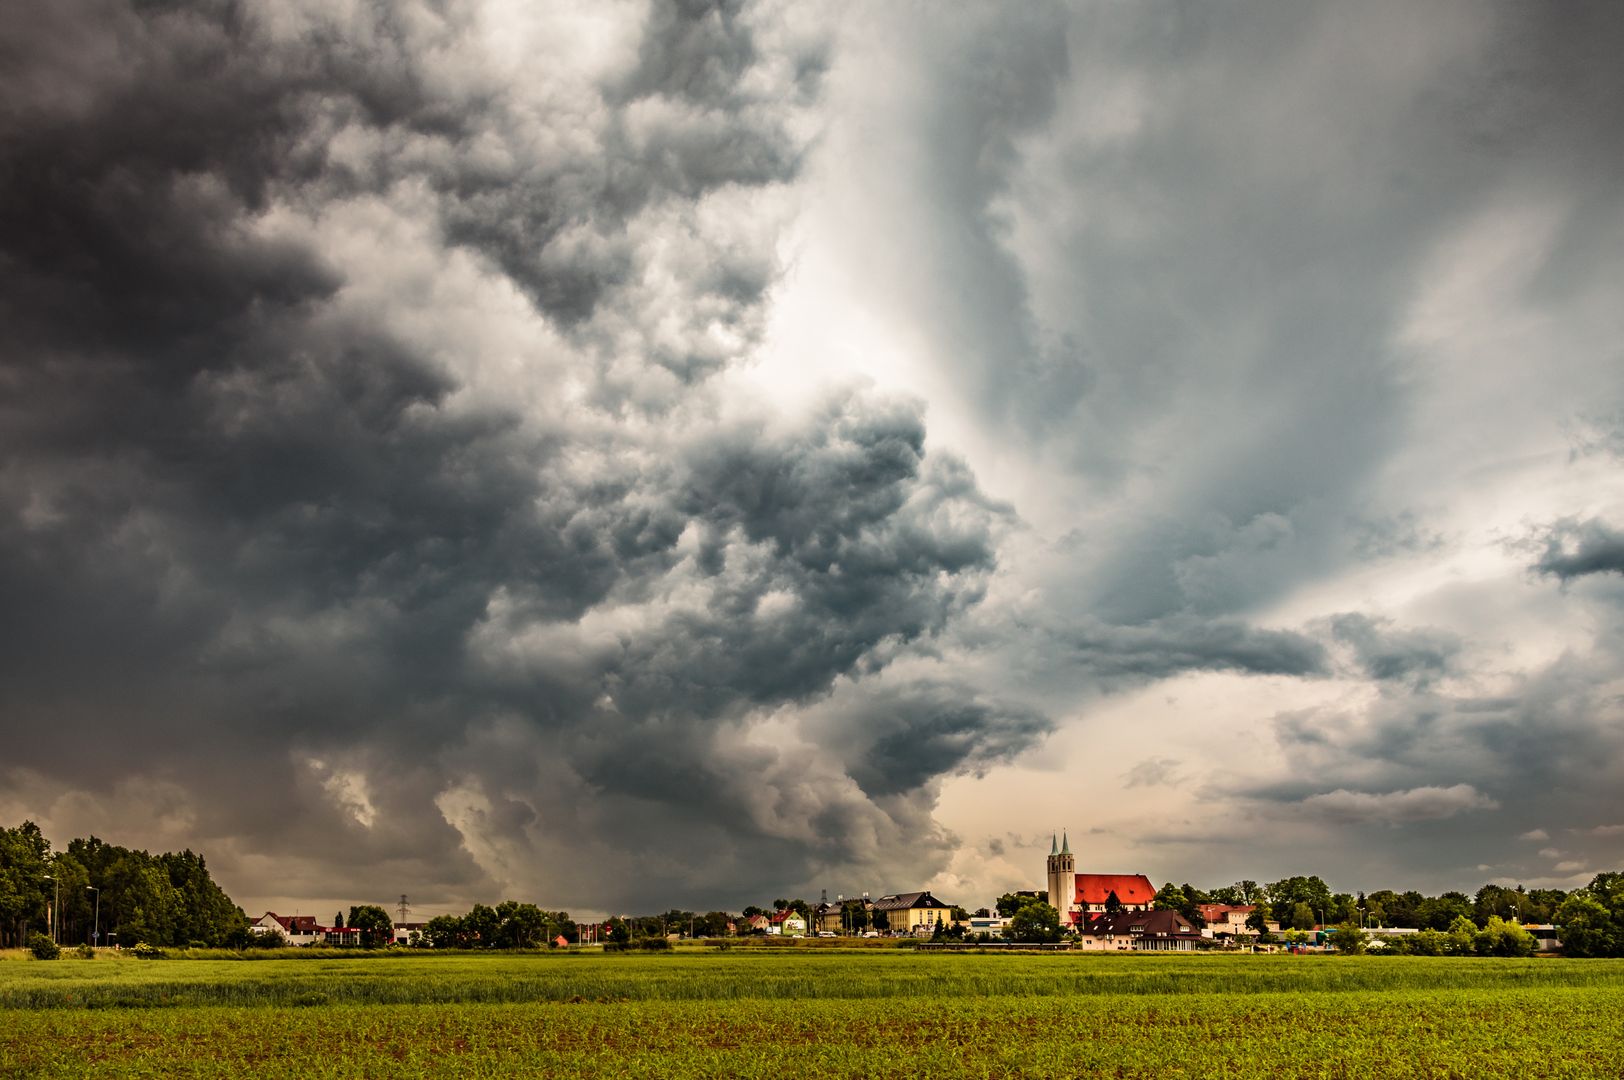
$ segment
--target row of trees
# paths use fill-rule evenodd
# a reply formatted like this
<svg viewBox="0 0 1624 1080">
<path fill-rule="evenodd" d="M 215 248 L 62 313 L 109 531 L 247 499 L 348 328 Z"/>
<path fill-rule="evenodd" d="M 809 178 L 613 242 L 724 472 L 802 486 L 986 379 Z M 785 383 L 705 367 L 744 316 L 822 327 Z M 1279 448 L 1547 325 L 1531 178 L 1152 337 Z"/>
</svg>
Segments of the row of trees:
<svg viewBox="0 0 1624 1080">
<path fill-rule="evenodd" d="M 1248 880 L 1209 890 L 1168 882 L 1156 894 L 1155 907 L 1176 910 L 1186 918 L 1199 923 L 1199 905 L 1213 903 L 1256 906 L 1251 922 L 1257 928 L 1274 921 L 1284 930 L 1350 924 L 1448 931 L 1457 919 L 1465 918 L 1481 930 L 1494 918 L 1525 923 L 1552 923 L 1569 894 L 1563 890 L 1512 888 L 1487 883 L 1472 896 L 1454 890 L 1430 897 L 1415 891 L 1380 890 L 1368 894 L 1334 893 L 1319 876 L 1292 876 L 1266 885 Z"/>
<path fill-rule="evenodd" d="M 48 913 L 55 904 L 57 938 L 65 943 L 90 943 L 98 928 L 103 942 L 220 946 L 239 943 L 246 928 L 242 912 L 210 877 L 204 858 L 190 851 L 155 855 L 108 844 L 94 837 L 72 840 L 65 851 L 55 852 L 36 824 L 27 820 L 18 828 L 0 828 L 0 947 L 22 945 L 32 933 L 49 931 Z"/>
<path fill-rule="evenodd" d="M 566 911 L 545 911 L 534 904 L 505 900 L 494 907 L 477 903 L 465 916 L 441 915 L 429 920 L 423 931 L 423 944 L 436 948 L 495 949 L 528 949 L 552 944 L 559 936 L 572 943 L 579 940 L 579 927 Z"/>
</svg>

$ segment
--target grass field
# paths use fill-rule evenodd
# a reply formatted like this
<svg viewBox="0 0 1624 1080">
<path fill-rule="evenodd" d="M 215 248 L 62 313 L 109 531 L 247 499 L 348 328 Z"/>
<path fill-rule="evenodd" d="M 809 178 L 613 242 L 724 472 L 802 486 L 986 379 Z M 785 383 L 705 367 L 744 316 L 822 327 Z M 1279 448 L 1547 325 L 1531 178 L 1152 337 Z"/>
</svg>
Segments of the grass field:
<svg viewBox="0 0 1624 1080">
<path fill-rule="evenodd" d="M 1435 1077 L 1624 1077 L 1624 962 L 1261 956 L 986 956 L 808 951 L 660 955 L 409 956 L 259 960 L 74 961 L 0 963 L 0 1076 L 724 1076 Z"/>
</svg>

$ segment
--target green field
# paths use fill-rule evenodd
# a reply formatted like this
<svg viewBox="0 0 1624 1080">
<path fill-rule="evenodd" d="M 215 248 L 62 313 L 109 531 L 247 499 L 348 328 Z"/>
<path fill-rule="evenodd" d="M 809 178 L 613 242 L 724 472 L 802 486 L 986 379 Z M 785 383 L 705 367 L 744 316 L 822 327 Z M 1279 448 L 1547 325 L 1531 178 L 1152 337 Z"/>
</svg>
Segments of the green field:
<svg viewBox="0 0 1624 1080">
<path fill-rule="evenodd" d="M 907 952 L 737 950 L 656 955 L 411 955 L 344 958 L 307 954 L 275 959 L 72 960 L 0 963 L 0 1076 L 738 1076 L 1463 1077 L 1624 1077 L 1624 961 L 1595 961 L 1256 956 L 917 955 Z"/>
</svg>

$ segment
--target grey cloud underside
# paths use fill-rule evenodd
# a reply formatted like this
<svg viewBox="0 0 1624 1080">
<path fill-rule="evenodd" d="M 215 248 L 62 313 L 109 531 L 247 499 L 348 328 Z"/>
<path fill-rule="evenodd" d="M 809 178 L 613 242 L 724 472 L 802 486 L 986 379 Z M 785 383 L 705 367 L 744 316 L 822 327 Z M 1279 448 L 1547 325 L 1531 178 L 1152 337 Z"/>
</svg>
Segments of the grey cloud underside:
<svg viewBox="0 0 1624 1080">
<path fill-rule="evenodd" d="M 1382 681 L 1409 680 L 1424 683 L 1449 671 L 1462 647 L 1459 637 L 1451 633 L 1424 628 L 1395 629 L 1380 620 L 1358 613 L 1342 613 L 1329 619 L 1331 637 L 1338 643 L 1349 647 L 1358 666 L 1369 678 Z"/>
<path fill-rule="evenodd" d="M 1548 531 L 1542 552 L 1533 567 L 1537 571 L 1566 581 L 1591 575 L 1611 573 L 1624 574 L 1624 532 L 1600 520 L 1591 519 L 1582 521 L 1566 521 L 1557 524 Z"/>
<path fill-rule="evenodd" d="M 927 453 L 918 404 L 842 393 L 800 427 L 718 420 L 702 409 L 619 429 L 627 402 L 612 389 L 547 415 L 465 396 L 464 366 L 346 295 L 354 274 L 308 241 L 261 227 L 267 213 L 424 192 L 447 252 L 466 248 L 516 285 L 561 337 L 531 362 L 671 371 L 697 381 L 729 360 L 653 348 L 621 356 L 647 255 L 630 234 L 717 191 L 766 187 L 794 177 L 799 150 L 778 113 L 745 85 L 759 51 L 738 5 L 655 4 L 633 67 L 583 95 L 590 117 L 535 118 L 474 71 L 425 71 L 430 45 L 458 46 L 472 11 L 450 4 L 430 33 L 372 8 L 360 28 L 320 20 L 294 41 L 273 37 L 255 4 L 87 8 L 44 4 L 8 19 L 6 55 L 34 57 L 8 76 L 0 176 L 0 304 L 4 305 L 0 586 L 7 731 L 42 731 L 7 762 L 95 790 L 132 771 L 180 780 L 216 842 L 283 859 L 283 873 L 318 889 L 430 881 L 447 896 L 482 896 L 491 876 L 588 904 L 633 903 L 618 858 L 657 847 L 662 899 L 718 902 L 855 861 L 849 835 L 929 830 L 930 780 L 1007 758 L 1048 730 L 1036 714 L 939 683 L 888 685 L 885 710 L 857 705 L 844 722 L 875 751 L 861 760 L 819 759 L 808 791 L 805 765 L 745 738 L 751 711 L 802 706 L 886 666 L 890 650 L 936 634 L 979 595 L 1005 510 L 985 500 L 963 465 Z M 771 253 L 726 246 L 709 251 L 680 301 L 750 339 L 773 268 Z M 823 60 L 815 49 L 787 58 L 797 96 L 814 95 Z M 299 836 L 344 835 L 346 871 L 322 867 Z M 55 34 L 117 62 L 76 68 L 41 42 Z M 522 869 L 568 848 L 573 880 Z M 680 115 L 628 129 L 635 105 Z M 551 134 L 575 137 L 570 153 L 534 152 Z M 370 154 L 337 154 L 337 133 Z"/>
</svg>

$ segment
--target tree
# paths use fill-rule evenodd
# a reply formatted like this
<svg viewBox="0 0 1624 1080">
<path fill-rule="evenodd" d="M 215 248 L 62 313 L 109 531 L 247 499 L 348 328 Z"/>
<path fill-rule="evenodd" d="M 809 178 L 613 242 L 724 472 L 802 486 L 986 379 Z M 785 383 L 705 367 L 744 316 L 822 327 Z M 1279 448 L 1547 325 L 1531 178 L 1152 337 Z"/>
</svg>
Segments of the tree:
<svg viewBox="0 0 1624 1080">
<path fill-rule="evenodd" d="M 424 928 L 423 935 L 429 945 L 434 948 L 445 949 L 463 947 L 465 943 L 465 937 L 461 919 L 456 916 L 443 914 L 431 918 Z"/>
<path fill-rule="evenodd" d="M 1451 891 L 1443 893 L 1439 897 L 1423 899 L 1417 906 L 1417 922 L 1420 927 L 1448 931 L 1457 919 L 1464 918 L 1470 920 L 1473 914 L 1473 904 L 1464 893 Z"/>
<path fill-rule="evenodd" d="M 462 919 L 463 939 L 464 947 L 493 948 L 497 943 L 497 933 L 500 921 L 494 908 L 487 905 L 476 903 Z"/>
<path fill-rule="evenodd" d="M 1058 911 L 1043 901 L 1029 901 L 1012 916 L 1006 934 L 1013 941 L 1028 943 L 1047 943 L 1058 942 L 1062 935 Z"/>
<path fill-rule="evenodd" d="M 1536 943 L 1533 937 L 1520 923 L 1503 920 L 1498 916 L 1490 915 L 1485 926 L 1474 935 L 1473 950 L 1481 956 L 1523 957 L 1532 955 L 1536 949 Z"/>
<path fill-rule="evenodd" d="M 1272 916 L 1272 912 L 1268 903 L 1259 899 L 1254 905 L 1254 909 L 1248 916 L 1246 926 L 1261 935 L 1270 933 L 1268 923 Z"/>
<path fill-rule="evenodd" d="M 607 921 L 605 925 L 605 941 L 623 946 L 630 942 L 631 936 L 630 929 L 626 921 L 618 916 Z"/>
<path fill-rule="evenodd" d="M 1474 952 L 1477 928 L 1470 918 L 1463 914 L 1455 917 L 1447 930 L 1448 949 L 1451 953 L 1459 955 L 1469 955 Z"/>
<path fill-rule="evenodd" d="M 1110 914 L 1115 914 L 1120 913 L 1123 909 L 1123 905 L 1116 891 L 1114 889 L 1109 892 L 1105 902 L 1105 911 Z"/>
<path fill-rule="evenodd" d="M 343 911 L 341 910 L 335 914 L 333 927 L 336 929 L 341 929 L 345 928 L 345 917 Z"/>
<path fill-rule="evenodd" d="M 1340 954 L 1355 955 L 1365 952 L 1368 940 L 1367 935 L 1357 924 L 1349 921 L 1339 924 L 1328 936 L 1328 945 Z"/>
<path fill-rule="evenodd" d="M 1325 911 L 1331 906 L 1332 896 L 1328 886 L 1317 876 L 1293 876 L 1268 885 L 1266 898 L 1278 913 L 1295 912 L 1297 904 L 1306 904 L 1312 912 Z M 1293 914 L 1294 926 L 1296 921 Z"/>
<path fill-rule="evenodd" d="M 1002 894 L 995 903 L 995 907 L 999 915 L 1006 918 L 1012 917 L 1027 903 L 1035 899 L 1046 900 L 1048 894 L 1031 891 L 1018 891 Z"/>
<path fill-rule="evenodd" d="M 361 936 L 360 944 L 365 948 L 375 948 L 393 941 L 394 932 L 392 920 L 385 909 L 377 905 L 350 906 L 348 918 L 348 926 L 359 931 Z"/>
<path fill-rule="evenodd" d="M 1588 886 L 1567 896 L 1556 912 L 1556 919 L 1561 928 L 1564 954 L 1580 957 L 1624 956 L 1624 873 L 1606 872 L 1597 875 Z"/>
<path fill-rule="evenodd" d="M 1297 902 L 1292 909 L 1290 924 L 1292 929 L 1305 930 L 1312 929 L 1316 924 L 1316 917 L 1314 911 L 1307 902 Z"/>
<path fill-rule="evenodd" d="M 1410 955 L 1425 956 L 1442 956 L 1448 952 L 1451 944 L 1448 935 L 1438 930 L 1425 929 L 1399 939 L 1403 942 L 1404 951 Z"/>
</svg>

